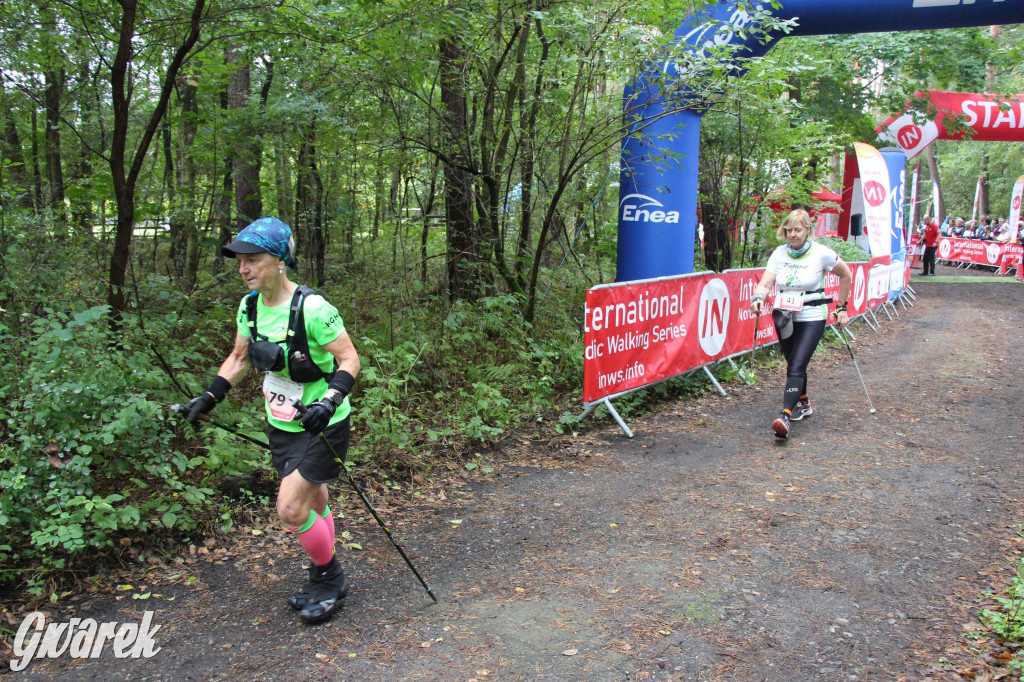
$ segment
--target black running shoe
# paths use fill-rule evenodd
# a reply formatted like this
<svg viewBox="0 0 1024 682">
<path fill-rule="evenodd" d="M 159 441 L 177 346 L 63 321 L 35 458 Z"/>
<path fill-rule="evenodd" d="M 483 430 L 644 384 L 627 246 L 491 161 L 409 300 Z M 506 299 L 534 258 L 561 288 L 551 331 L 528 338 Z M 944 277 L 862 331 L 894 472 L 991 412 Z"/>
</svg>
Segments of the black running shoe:
<svg viewBox="0 0 1024 682">
<path fill-rule="evenodd" d="M 787 438 L 790 430 L 790 426 L 791 418 L 787 413 L 783 412 L 772 424 L 772 428 L 777 438 L 781 438 L 783 439 Z"/>
<path fill-rule="evenodd" d="M 293 609 L 300 610 L 304 608 L 309 602 L 311 591 L 315 589 L 314 576 L 318 575 L 321 567 L 312 564 L 308 569 L 310 578 L 301 588 L 288 599 L 288 603 Z"/>
<path fill-rule="evenodd" d="M 331 562 L 323 566 L 311 566 L 310 571 L 310 580 L 288 603 L 299 610 L 299 617 L 303 622 L 311 624 L 319 623 L 329 618 L 347 594 L 349 587 L 349 583 L 337 559 L 333 557 Z"/>
<path fill-rule="evenodd" d="M 811 416 L 814 413 L 810 403 L 809 399 L 799 401 L 795 407 L 792 415 L 790 418 L 791 421 L 799 421 Z"/>
</svg>

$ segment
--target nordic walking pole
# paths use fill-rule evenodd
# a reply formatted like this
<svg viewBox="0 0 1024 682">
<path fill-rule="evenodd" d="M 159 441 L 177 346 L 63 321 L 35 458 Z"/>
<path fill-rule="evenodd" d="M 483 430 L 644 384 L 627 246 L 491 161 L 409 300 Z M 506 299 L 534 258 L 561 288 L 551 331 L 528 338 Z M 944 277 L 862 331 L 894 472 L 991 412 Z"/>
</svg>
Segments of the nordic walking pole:
<svg viewBox="0 0 1024 682">
<path fill-rule="evenodd" d="M 435 604 L 439 602 L 425 581 L 421 576 L 401 546 L 394 538 L 390 530 L 378 514 L 363 492 L 356 483 L 344 462 L 338 455 L 322 431 L 316 434 L 328 451 L 345 472 L 351 485 L 361 500 L 403 559 L 407 565 L 424 588 Z M 307 408 L 298 398 L 291 403 L 298 411 L 300 415 L 305 415 Z"/>
<path fill-rule="evenodd" d="M 758 331 L 760 312 L 760 308 L 755 315 L 755 326 L 753 336 L 752 346 L 750 354 L 749 364 L 751 369 L 753 369 L 756 346 L 756 343 Z"/>
<path fill-rule="evenodd" d="M 198 418 L 202 421 L 209 423 L 214 426 L 230 433 L 244 440 L 268 450 L 270 449 L 269 444 L 251 436 L 243 432 L 239 431 L 228 425 L 213 419 L 207 414 L 200 414 Z M 170 406 L 171 412 L 184 416 L 188 411 L 185 405 L 174 404 Z"/>
<path fill-rule="evenodd" d="M 333 457 L 345 472 L 351 485 L 371 514 L 400 554 L 435 603 L 437 603 L 437 599 L 413 565 L 399 544 L 395 541 L 388 528 L 354 480 L 344 463 L 337 455 L 333 448 L 322 432 L 318 435 Z M 213 419 L 207 414 L 200 414 L 199 419 L 251 443 L 269 451 L 271 446 L 267 443 L 235 429 L 228 425 Z M 186 414 L 185 407 L 179 404 L 169 406 L 174 413 L 182 415 Z M 297 401 L 296 407 L 303 415 L 307 409 Z"/>
<path fill-rule="evenodd" d="M 872 404 L 867 388 L 857 362 L 852 351 L 852 349 L 844 333 L 840 330 L 838 333 L 844 344 L 847 348 L 856 370 L 869 404 L 869 412 L 874 415 L 876 411 Z"/>
</svg>

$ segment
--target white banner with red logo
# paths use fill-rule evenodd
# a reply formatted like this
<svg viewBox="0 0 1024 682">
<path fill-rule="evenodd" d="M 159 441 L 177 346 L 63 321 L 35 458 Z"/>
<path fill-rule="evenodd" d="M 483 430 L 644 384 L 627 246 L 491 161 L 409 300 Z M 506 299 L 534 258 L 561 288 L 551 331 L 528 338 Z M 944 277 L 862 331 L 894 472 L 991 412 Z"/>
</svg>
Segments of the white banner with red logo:
<svg viewBox="0 0 1024 682">
<path fill-rule="evenodd" d="M 854 143 L 859 168 L 864 204 L 864 227 L 867 234 L 871 256 L 889 255 L 891 250 L 892 213 L 889 200 L 890 186 L 888 169 L 881 153 L 872 146 L 861 143 Z"/>
<path fill-rule="evenodd" d="M 761 346 L 778 341 L 770 315 L 775 291 L 770 294 L 763 313 L 757 318 L 749 312 L 750 298 L 764 271 L 761 267 L 717 273 L 697 273 L 655 280 L 601 285 L 587 291 L 584 322 L 584 402 L 589 403 L 676 376 L 710 363 L 748 351 L 754 346 L 756 321 L 756 345 Z M 853 279 L 848 312 L 852 318 L 887 302 L 890 286 L 890 264 L 888 256 L 871 259 L 871 263 L 850 263 Z M 835 274 L 825 273 L 825 295 L 837 300 L 839 280 Z"/>
<path fill-rule="evenodd" d="M 1017 236 L 1019 227 L 1021 213 L 1022 195 L 1024 195 L 1024 174 L 1017 179 L 1012 191 L 1011 202 L 1008 224 L 1010 229 L 1011 241 Z"/>
<path fill-rule="evenodd" d="M 938 113 L 935 120 L 920 125 L 916 122 L 924 117 L 922 113 L 909 110 L 897 117 L 891 117 L 879 126 L 877 131 L 880 137 L 901 147 L 909 160 L 917 155 L 936 139 L 969 139 L 977 141 L 1024 141 L 1024 96 L 1019 95 L 1003 98 L 974 93 L 962 93 L 934 90 L 928 90 L 916 93 L 917 98 L 927 98 Z M 954 128 L 962 132 L 952 132 L 945 122 L 962 116 L 962 123 Z M 971 129 L 963 132 L 964 125 Z"/>
<path fill-rule="evenodd" d="M 918 193 L 920 164 L 918 162 L 914 167 L 912 175 L 912 183 L 911 196 L 909 210 L 909 217 L 907 223 L 907 228 L 904 232 L 904 244 L 909 245 L 911 235 L 915 233 L 917 225 L 918 213 L 917 203 Z"/>
<path fill-rule="evenodd" d="M 979 176 L 977 181 L 971 220 L 974 225 L 977 225 L 979 207 L 983 186 L 983 176 Z"/>
</svg>

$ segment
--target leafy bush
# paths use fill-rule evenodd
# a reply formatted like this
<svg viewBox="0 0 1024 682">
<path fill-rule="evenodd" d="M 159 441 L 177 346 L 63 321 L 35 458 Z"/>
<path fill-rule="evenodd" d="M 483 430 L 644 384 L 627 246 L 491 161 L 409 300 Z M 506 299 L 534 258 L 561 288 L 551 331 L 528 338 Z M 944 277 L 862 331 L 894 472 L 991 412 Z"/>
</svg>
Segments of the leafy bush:
<svg viewBox="0 0 1024 682">
<path fill-rule="evenodd" d="M 474 304 L 458 302 L 445 312 L 429 305 L 420 306 L 393 334 L 406 339 L 389 349 L 374 339 L 390 336 L 385 333 L 360 336 L 357 346 L 363 363 L 353 404 L 361 433 L 351 455 L 355 459 L 415 452 L 418 444 L 445 442 L 452 444 L 461 439 L 477 442 L 493 442 L 511 426 L 554 409 L 560 391 L 582 377 L 582 341 L 577 338 L 567 345 L 561 340 L 538 341 L 533 335 L 533 326 L 523 321 L 518 299 L 510 295 L 487 297 Z M 440 301 L 428 301 L 440 307 Z"/>
<path fill-rule="evenodd" d="M 1018 650 L 1018 656 L 1008 664 L 1019 674 L 1024 673 L 1024 649 L 1020 649 L 1024 643 L 1024 558 L 1019 563 L 1016 573 L 1009 586 L 1002 595 L 992 596 L 998 607 L 993 609 L 983 609 L 979 619 L 1008 645 Z"/>
<path fill-rule="evenodd" d="M 0 548 L 0 582 L 14 577 L 14 565 L 29 562 L 61 569 L 68 558 L 86 551 L 112 548 L 121 536 L 160 529 L 192 530 L 205 511 L 216 509 L 214 492 L 195 474 L 232 468 L 238 461 L 213 447 L 205 456 L 189 459 L 176 445 L 178 438 L 165 419 L 164 394 L 167 378 L 144 350 L 148 342 L 133 326 L 124 326 L 116 335 L 111 329 L 106 305 L 88 307 L 75 305 L 70 312 L 44 308 L 38 316 L 23 312 L 20 322 L 25 334 L 14 334 L 8 326 L 0 324 L 0 340 L 8 351 L 8 366 L 0 391 L 0 522 L 8 531 Z"/>
<path fill-rule="evenodd" d="M 869 253 L 859 244 L 853 241 L 847 241 L 834 237 L 821 237 L 814 240 L 834 250 L 846 263 L 866 261 L 869 259 Z"/>
</svg>

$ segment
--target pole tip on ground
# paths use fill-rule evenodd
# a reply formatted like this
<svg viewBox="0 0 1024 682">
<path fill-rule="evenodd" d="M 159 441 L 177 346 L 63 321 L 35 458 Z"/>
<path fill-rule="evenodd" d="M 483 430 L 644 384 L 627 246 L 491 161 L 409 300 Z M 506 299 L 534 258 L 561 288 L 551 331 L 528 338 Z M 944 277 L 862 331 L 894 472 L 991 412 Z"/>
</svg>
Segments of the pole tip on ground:
<svg viewBox="0 0 1024 682">
<path fill-rule="evenodd" d="M 876 409 L 874 408 L 872 408 L 869 410 L 871 414 L 875 414 L 876 413 Z"/>
</svg>

